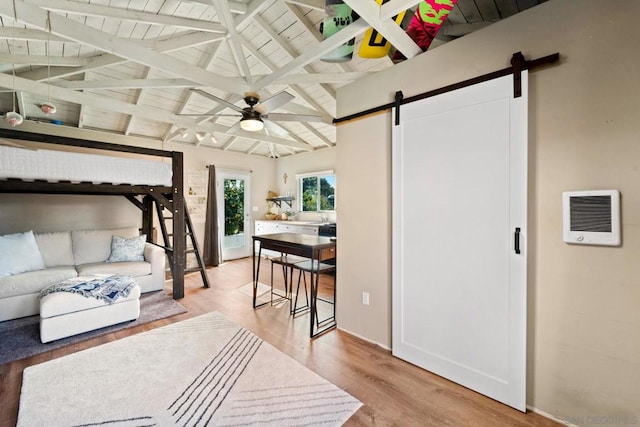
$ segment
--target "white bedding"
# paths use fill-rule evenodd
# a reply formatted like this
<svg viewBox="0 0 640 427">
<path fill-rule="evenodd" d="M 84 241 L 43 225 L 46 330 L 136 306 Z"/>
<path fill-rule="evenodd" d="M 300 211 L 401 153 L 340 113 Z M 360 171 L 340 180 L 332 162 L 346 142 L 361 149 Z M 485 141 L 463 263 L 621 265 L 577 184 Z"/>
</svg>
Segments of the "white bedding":
<svg viewBox="0 0 640 427">
<path fill-rule="evenodd" d="M 172 186 L 172 169 L 171 164 L 155 161 L 117 157 L 39 149 L 35 150 L 6 146 L 0 146 L 0 179 L 14 178 L 26 180 L 42 179 L 53 182 L 62 181 L 142 185 L 149 185 Z"/>
</svg>

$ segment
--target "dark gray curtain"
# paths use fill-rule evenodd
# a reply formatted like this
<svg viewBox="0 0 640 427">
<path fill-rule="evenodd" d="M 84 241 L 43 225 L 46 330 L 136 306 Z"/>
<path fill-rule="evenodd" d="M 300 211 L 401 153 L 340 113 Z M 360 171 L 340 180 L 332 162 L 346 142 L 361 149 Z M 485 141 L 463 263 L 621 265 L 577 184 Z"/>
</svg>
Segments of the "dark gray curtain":
<svg viewBox="0 0 640 427">
<path fill-rule="evenodd" d="M 205 226 L 203 255 L 205 266 L 215 267 L 219 265 L 220 259 L 219 233 L 218 230 L 218 216 L 216 182 L 216 173 L 214 165 L 209 165 L 209 170 L 207 200 Z"/>
</svg>

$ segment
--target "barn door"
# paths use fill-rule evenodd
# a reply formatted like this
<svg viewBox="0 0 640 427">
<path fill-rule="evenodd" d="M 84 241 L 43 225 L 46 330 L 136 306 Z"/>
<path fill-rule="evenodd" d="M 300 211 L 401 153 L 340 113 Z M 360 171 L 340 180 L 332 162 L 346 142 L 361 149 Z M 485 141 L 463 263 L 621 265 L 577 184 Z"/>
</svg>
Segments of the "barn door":
<svg viewBox="0 0 640 427">
<path fill-rule="evenodd" d="M 527 77 L 525 72 L 522 77 L 523 97 L 513 98 L 512 75 L 402 106 L 400 126 L 393 126 L 393 333 L 392 346 L 394 355 L 525 412 L 526 340 L 526 313 Z"/>
</svg>

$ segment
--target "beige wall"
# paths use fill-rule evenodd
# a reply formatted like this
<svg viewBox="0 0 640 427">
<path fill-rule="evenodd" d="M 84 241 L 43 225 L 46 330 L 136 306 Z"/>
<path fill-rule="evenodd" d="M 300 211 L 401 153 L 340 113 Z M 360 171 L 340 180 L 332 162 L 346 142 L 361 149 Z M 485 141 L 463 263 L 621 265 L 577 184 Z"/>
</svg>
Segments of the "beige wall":
<svg viewBox="0 0 640 427">
<path fill-rule="evenodd" d="M 341 89 L 338 96 L 338 117 L 392 101 L 396 89 L 410 96 L 508 66 L 511 55 L 521 50 L 528 60 L 557 52 L 561 53 L 561 64 L 530 73 L 529 154 L 529 248 L 528 403 L 539 410 L 586 426 L 596 416 L 622 417 L 633 416 L 640 423 L 640 213 L 640 83 L 639 27 L 640 1 L 552 0 L 546 3 L 405 62 L 389 70 Z M 391 340 L 390 287 L 390 114 L 382 114 L 338 127 L 337 170 L 340 184 L 339 275 L 338 319 L 340 327 L 389 347 Z M 567 245 L 562 240 L 561 191 L 585 189 L 620 189 L 622 196 L 622 222 L 623 244 L 620 248 Z M 371 293 L 371 306 L 360 303 L 363 289 Z"/>
</svg>

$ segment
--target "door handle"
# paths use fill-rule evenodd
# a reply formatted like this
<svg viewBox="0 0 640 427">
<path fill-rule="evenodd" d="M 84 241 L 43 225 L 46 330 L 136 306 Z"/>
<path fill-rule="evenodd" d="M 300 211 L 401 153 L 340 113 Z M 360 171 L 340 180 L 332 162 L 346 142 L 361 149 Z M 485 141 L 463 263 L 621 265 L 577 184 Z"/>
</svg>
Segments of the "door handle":
<svg viewBox="0 0 640 427">
<path fill-rule="evenodd" d="M 520 227 L 516 227 L 515 229 L 514 238 L 514 249 L 516 254 L 520 254 L 521 253 L 520 248 L 520 235 L 521 229 Z"/>
</svg>

